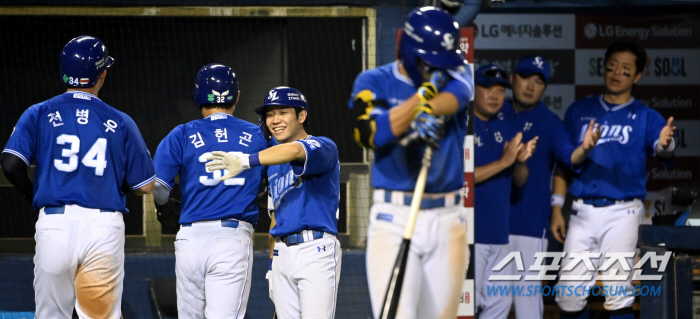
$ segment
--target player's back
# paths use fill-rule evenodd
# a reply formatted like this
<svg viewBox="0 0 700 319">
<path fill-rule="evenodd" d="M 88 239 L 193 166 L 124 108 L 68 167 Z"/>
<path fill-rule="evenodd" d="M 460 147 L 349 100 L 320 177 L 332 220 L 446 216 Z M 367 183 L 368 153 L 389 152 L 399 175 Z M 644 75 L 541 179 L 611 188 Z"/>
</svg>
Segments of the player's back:
<svg viewBox="0 0 700 319">
<path fill-rule="evenodd" d="M 179 172 L 182 197 L 182 207 L 180 223 L 189 223 L 198 221 L 231 218 L 247 221 L 256 224 L 258 217 L 258 210 L 256 199 L 261 181 L 263 167 L 255 167 L 241 173 L 234 178 L 219 183 L 223 171 L 208 172 L 205 165 L 212 151 L 255 153 L 265 149 L 268 144 L 258 126 L 225 113 L 216 113 L 203 119 L 195 120 L 175 128 L 159 145 L 155 160 L 158 179 L 174 187 L 174 177 Z"/>
<path fill-rule="evenodd" d="M 25 112 L 27 130 L 17 134 L 26 134 L 28 145 L 17 148 L 30 148 L 20 152 L 36 158 L 35 191 L 34 208 L 75 204 L 85 207 L 111 210 L 125 212 L 125 196 L 120 189 L 128 179 L 128 173 L 132 176 L 130 186 L 136 188 L 144 185 L 153 180 L 153 167 L 141 136 L 131 118 L 103 102 L 94 95 L 79 91 L 70 91 L 33 106 Z M 127 153 L 144 153 L 141 163 L 129 162 Z M 8 148 L 14 147 L 8 142 Z M 19 144 L 23 138 L 19 137 Z M 21 119 L 19 125 L 23 125 Z"/>
</svg>

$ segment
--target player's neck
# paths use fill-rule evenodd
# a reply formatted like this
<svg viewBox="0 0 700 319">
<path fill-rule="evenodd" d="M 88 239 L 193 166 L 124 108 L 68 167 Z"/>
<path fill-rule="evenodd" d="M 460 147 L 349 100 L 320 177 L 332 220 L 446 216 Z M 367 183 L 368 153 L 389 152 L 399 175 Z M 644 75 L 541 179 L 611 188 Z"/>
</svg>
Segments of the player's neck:
<svg viewBox="0 0 700 319">
<path fill-rule="evenodd" d="M 281 143 L 283 144 L 305 139 L 310 135 L 302 128 L 294 136 L 290 136 L 290 138 L 283 142 Z"/>
<path fill-rule="evenodd" d="M 624 104 L 628 102 L 632 99 L 631 90 L 629 90 L 624 92 L 618 93 L 607 92 L 603 95 L 603 99 L 607 102 L 613 104 Z"/>
<path fill-rule="evenodd" d="M 78 91 L 88 93 L 93 95 L 97 97 L 98 96 L 99 88 L 96 88 L 94 85 L 93 87 L 87 88 L 69 88 L 68 87 L 67 92 L 74 91 Z"/>
<path fill-rule="evenodd" d="M 232 116 L 235 110 L 235 105 L 229 109 L 223 108 L 202 108 L 201 112 L 203 117 L 204 118 L 205 118 L 215 113 L 226 113 Z"/>
</svg>

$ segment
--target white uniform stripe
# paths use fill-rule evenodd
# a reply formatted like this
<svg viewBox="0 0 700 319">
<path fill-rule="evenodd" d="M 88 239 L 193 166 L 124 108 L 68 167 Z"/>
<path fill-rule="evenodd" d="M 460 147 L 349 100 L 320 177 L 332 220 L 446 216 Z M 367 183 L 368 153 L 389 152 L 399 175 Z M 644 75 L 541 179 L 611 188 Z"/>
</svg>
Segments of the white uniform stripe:
<svg viewBox="0 0 700 319">
<path fill-rule="evenodd" d="M 137 189 L 144 186 L 145 185 L 155 180 L 156 176 L 157 175 L 154 175 L 152 176 L 146 180 L 136 185 L 131 187 L 133 189 Z"/>
<path fill-rule="evenodd" d="M 168 183 L 161 179 L 156 177 L 156 179 L 155 179 L 158 183 L 167 188 L 167 189 L 172 191 L 172 189 L 168 184 Z"/>
<path fill-rule="evenodd" d="M 3 153 L 9 153 L 15 155 L 24 161 L 27 165 L 28 166 L 30 166 L 30 164 L 28 160 L 20 153 L 16 151 L 9 149 L 5 149 L 4 148 Z"/>
</svg>

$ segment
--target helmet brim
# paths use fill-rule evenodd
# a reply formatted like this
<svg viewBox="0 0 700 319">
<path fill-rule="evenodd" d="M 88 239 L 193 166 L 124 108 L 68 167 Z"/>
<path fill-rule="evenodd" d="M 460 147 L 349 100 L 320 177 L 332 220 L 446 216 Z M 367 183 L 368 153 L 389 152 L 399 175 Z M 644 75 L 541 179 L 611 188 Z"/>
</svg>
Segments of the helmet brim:
<svg viewBox="0 0 700 319">
<path fill-rule="evenodd" d="M 110 56 L 108 56 L 107 59 L 107 64 L 106 68 L 110 68 L 114 63 L 114 58 L 113 58 Z"/>
<path fill-rule="evenodd" d="M 430 66 L 441 69 L 450 69 L 467 63 L 466 59 L 463 54 L 461 50 L 435 52 L 437 51 L 427 52 L 422 50 L 418 50 L 418 54 L 421 59 Z"/>
</svg>

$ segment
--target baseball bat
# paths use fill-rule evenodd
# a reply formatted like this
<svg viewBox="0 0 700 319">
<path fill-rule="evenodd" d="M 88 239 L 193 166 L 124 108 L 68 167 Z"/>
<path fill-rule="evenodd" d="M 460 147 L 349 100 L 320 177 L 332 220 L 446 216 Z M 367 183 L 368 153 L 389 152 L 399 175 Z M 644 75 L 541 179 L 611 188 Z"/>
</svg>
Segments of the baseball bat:
<svg viewBox="0 0 700 319">
<path fill-rule="evenodd" d="M 425 188 L 427 178 L 428 170 L 431 164 L 433 148 L 427 147 L 423 156 L 421 169 L 416 183 L 410 208 L 408 219 L 406 224 L 402 242 L 396 259 L 391 278 L 380 314 L 380 319 L 394 319 L 396 315 L 397 310 L 402 288 L 407 260 L 415 225 Z"/>
</svg>

